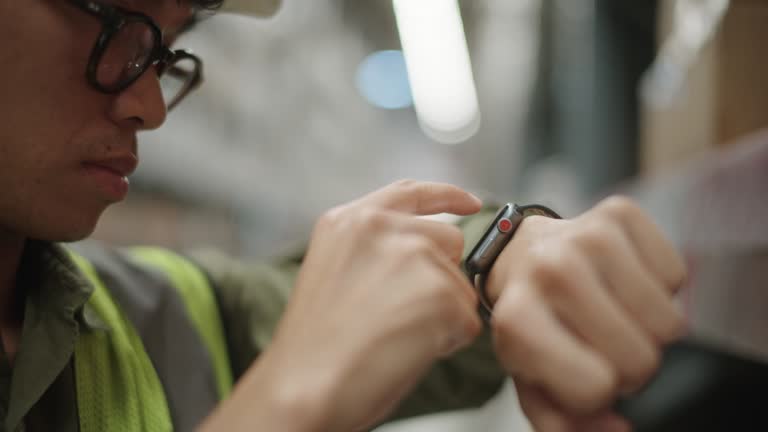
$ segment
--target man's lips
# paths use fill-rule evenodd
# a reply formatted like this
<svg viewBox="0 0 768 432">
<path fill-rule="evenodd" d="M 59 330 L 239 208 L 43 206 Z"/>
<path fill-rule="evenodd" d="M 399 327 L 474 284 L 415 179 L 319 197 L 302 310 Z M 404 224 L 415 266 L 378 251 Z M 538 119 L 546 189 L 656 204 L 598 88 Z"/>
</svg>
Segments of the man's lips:
<svg viewBox="0 0 768 432">
<path fill-rule="evenodd" d="M 88 160 L 82 162 L 83 171 L 100 192 L 99 193 L 103 198 L 110 202 L 116 202 L 121 201 L 127 196 L 129 188 L 129 183 L 127 177 L 134 172 L 138 164 L 138 158 L 132 154 L 127 154 L 107 158 Z"/>
<path fill-rule="evenodd" d="M 136 170 L 138 163 L 138 158 L 133 155 L 125 155 L 123 156 L 119 156 L 108 158 L 93 160 L 89 160 L 82 162 L 83 166 L 100 168 L 111 172 L 122 177 L 128 177 Z"/>
</svg>

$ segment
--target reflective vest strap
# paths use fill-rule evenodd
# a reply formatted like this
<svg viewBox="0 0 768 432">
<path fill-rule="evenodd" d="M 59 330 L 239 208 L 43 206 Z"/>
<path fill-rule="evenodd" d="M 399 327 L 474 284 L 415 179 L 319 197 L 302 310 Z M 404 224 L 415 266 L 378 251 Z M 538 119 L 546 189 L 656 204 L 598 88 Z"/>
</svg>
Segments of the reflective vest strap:
<svg viewBox="0 0 768 432">
<path fill-rule="evenodd" d="M 179 293 L 184 303 L 191 321 L 202 338 L 203 342 L 211 356 L 220 399 L 227 397 L 232 389 L 233 383 L 231 368 L 222 321 L 215 296 L 206 275 L 198 267 L 182 256 L 163 249 L 140 247 L 130 249 L 130 253 L 137 261 L 162 271 L 168 277 L 174 287 Z"/>
<path fill-rule="evenodd" d="M 121 313 L 90 263 L 72 252 L 73 261 L 94 287 L 93 295 L 89 300 L 89 305 L 109 327 L 108 331 L 96 330 L 86 332 L 78 336 L 75 351 L 75 370 L 80 428 L 82 432 L 123 431 L 127 432 L 138 431 L 161 432 L 171 431 L 173 427 L 163 387 L 137 333 Z"/>
</svg>

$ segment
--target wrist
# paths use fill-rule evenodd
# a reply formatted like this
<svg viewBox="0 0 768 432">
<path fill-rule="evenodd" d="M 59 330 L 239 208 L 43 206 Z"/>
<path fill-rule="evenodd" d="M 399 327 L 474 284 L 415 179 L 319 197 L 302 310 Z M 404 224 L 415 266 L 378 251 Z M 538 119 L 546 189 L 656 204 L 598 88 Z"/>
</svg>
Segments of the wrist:
<svg viewBox="0 0 768 432">
<path fill-rule="evenodd" d="M 329 400 L 323 387 L 314 385 L 301 376 L 279 368 L 272 368 L 265 357 L 255 362 L 237 384 L 231 396 L 221 404 L 200 430 L 205 431 L 224 431 L 233 432 L 259 430 L 279 430 L 283 432 L 318 432 L 325 431 L 327 406 Z"/>
</svg>

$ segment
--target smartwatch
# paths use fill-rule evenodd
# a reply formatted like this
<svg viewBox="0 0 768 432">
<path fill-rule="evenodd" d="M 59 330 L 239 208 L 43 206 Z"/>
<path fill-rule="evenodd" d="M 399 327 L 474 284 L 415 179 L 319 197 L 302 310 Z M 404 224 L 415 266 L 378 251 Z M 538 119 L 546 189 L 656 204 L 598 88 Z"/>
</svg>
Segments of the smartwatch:
<svg viewBox="0 0 768 432">
<path fill-rule="evenodd" d="M 487 294 L 485 283 L 495 261 L 512 238 L 519 226 L 526 217 L 536 215 L 558 219 L 562 219 L 556 212 L 542 205 L 520 205 L 509 203 L 502 207 L 484 233 L 465 260 L 465 267 L 467 275 L 478 293 L 480 314 L 485 321 L 489 322 L 492 312 L 492 306 Z"/>
</svg>

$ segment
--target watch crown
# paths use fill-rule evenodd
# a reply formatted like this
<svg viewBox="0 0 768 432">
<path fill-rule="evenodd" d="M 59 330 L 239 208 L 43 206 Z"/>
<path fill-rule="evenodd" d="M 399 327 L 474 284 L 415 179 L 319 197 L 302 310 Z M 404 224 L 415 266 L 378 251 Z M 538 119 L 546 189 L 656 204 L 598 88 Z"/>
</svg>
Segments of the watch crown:
<svg viewBox="0 0 768 432">
<path fill-rule="evenodd" d="M 507 218 L 503 218 L 498 222 L 497 226 L 498 230 L 502 233 L 507 233 L 512 229 L 513 225 L 513 224 L 511 220 Z"/>
</svg>

